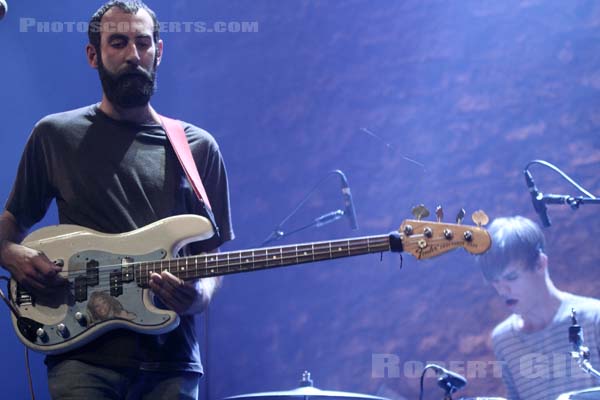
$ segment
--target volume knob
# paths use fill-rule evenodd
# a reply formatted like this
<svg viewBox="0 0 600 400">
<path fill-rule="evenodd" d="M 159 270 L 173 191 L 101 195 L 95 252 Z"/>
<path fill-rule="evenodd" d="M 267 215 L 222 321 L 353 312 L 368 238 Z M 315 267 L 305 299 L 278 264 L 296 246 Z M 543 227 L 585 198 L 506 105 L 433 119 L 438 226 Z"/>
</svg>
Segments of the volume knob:
<svg viewBox="0 0 600 400">
<path fill-rule="evenodd" d="M 62 337 L 67 337 L 69 336 L 69 332 L 67 327 L 62 323 L 61 323 L 57 325 L 57 330 L 58 334 Z"/>
<path fill-rule="evenodd" d="M 76 312 L 74 316 L 76 321 L 81 325 L 85 325 L 87 324 L 87 320 L 85 316 L 82 312 Z"/>
</svg>

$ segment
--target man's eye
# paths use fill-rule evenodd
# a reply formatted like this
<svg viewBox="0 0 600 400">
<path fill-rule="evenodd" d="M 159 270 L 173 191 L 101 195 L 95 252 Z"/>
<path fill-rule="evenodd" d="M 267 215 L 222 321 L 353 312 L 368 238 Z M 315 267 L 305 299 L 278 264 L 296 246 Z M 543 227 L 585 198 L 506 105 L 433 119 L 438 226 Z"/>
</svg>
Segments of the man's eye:
<svg viewBox="0 0 600 400">
<path fill-rule="evenodd" d="M 110 43 L 111 47 L 117 48 L 121 48 L 125 46 L 125 42 L 121 40 L 117 41 L 114 41 Z"/>
</svg>

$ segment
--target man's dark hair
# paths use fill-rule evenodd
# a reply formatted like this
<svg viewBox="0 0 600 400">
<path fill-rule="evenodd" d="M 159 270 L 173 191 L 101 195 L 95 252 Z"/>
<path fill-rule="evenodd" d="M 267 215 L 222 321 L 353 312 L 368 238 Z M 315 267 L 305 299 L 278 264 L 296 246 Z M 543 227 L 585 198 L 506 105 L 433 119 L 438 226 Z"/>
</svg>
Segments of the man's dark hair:
<svg viewBox="0 0 600 400">
<path fill-rule="evenodd" d="M 538 225 L 529 219 L 519 216 L 513 217 L 496 218 L 489 227 L 488 230 L 492 239 L 492 246 L 489 251 L 478 257 L 478 262 L 486 280 L 491 281 L 497 279 L 511 262 L 523 262 L 525 270 L 534 270 L 541 253 L 544 253 L 545 241 L 544 234 Z"/>
<path fill-rule="evenodd" d="M 158 43 L 160 26 L 155 13 L 145 4 L 139 0 L 111 0 L 103 5 L 95 12 L 90 21 L 88 27 L 88 34 L 89 42 L 98 52 L 100 51 L 101 35 L 101 19 L 108 10 L 114 7 L 118 7 L 126 13 L 135 14 L 141 9 L 146 10 L 153 20 L 153 39 L 155 43 Z"/>
</svg>

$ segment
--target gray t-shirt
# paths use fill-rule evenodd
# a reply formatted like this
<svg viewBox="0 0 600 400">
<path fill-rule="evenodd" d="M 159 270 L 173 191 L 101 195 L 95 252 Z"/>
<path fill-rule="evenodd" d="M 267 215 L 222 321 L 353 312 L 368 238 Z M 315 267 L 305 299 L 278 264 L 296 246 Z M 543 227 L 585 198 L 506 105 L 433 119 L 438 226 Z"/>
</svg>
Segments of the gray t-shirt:
<svg viewBox="0 0 600 400">
<path fill-rule="evenodd" d="M 196 197 L 163 130 L 160 125 L 141 125 L 112 119 L 102 112 L 96 104 L 75 110 L 47 116 L 37 123 L 26 145 L 6 208 L 23 228 L 28 229 L 42 218 L 52 200 L 56 199 L 60 224 L 75 224 L 106 233 L 121 233 L 136 229 L 172 215 L 195 214 L 206 216 L 215 223 L 219 234 L 201 244 L 193 243 L 183 250 L 187 254 L 211 250 L 234 237 L 230 220 L 229 194 L 225 167 L 217 144 L 213 137 L 205 131 L 190 124 L 182 123 L 213 211 L 206 210 Z M 158 335 L 145 335 L 122 329 L 111 331 L 79 349 L 60 355 L 47 357 L 47 363 L 51 364 L 62 359 L 71 358 L 111 367 L 122 367 L 161 371 L 185 371 L 202 372 L 199 348 L 196 336 L 193 316 L 183 316 L 178 328 L 166 334 Z"/>
</svg>

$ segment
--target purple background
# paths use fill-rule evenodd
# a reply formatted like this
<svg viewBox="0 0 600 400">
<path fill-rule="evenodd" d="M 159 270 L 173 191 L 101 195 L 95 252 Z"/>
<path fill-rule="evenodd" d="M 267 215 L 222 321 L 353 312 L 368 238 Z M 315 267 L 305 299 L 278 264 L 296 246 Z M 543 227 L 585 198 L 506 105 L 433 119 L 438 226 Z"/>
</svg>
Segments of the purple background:
<svg viewBox="0 0 600 400">
<path fill-rule="evenodd" d="M 385 233 L 397 228 L 415 204 L 443 205 L 449 222 L 462 206 L 470 214 L 481 207 L 492 217 L 519 214 L 536 219 L 521 171 L 532 158 L 551 161 L 597 195 L 600 187 L 600 4 L 594 0 L 452 1 L 428 0 L 378 1 L 148 1 L 163 22 L 201 21 L 210 29 L 215 22 L 256 22 L 257 32 L 164 32 L 165 56 L 159 71 L 159 90 L 152 103 L 160 112 L 192 122 L 212 132 L 220 144 L 228 166 L 237 239 L 224 250 L 256 247 L 330 169 L 344 170 L 354 193 L 360 231 L 351 231 L 345 220 L 290 236 L 282 244 Z M 303 370 L 310 370 L 318 388 L 385 395 L 393 399 L 418 397 L 418 365 L 437 360 L 467 375 L 474 361 L 492 362 L 489 332 L 508 312 L 491 287 L 485 284 L 471 257 L 462 250 L 422 263 L 405 254 L 402 268 L 397 254 L 373 255 L 227 277 L 209 312 L 204 398 L 217 399 L 236 394 L 296 388 Z M 22 17 L 55 22 L 66 31 L 65 22 L 86 22 L 101 2 L 11 0 L 9 13 L 0 23 L 0 120 L 0 198 L 6 199 L 24 143 L 33 124 L 44 115 L 99 101 L 100 89 L 96 72 L 88 67 L 84 57 L 85 33 L 21 31 Z M 565 207 L 550 207 L 553 226 L 546 230 L 552 274 L 559 288 L 598 297 L 600 210 L 590 204 L 575 212 Z M 13 333 L 7 310 L 3 307 L 0 374 L 3 378 L 2 398 L 28 398 L 22 347 Z M 338 180 L 333 177 L 324 182 L 284 230 L 291 231 L 322 214 L 343 207 Z M 501 381 L 488 363 L 481 376 L 469 376 L 469 386 L 459 392 L 462 396 L 506 395 Z M 535 165 L 532 172 L 542 192 L 580 194 L 554 173 Z M 375 377 L 372 358 L 379 353 L 397 356 L 400 376 Z M 37 399 L 48 399 L 42 357 L 31 356 Z M 442 398 L 433 379 L 426 379 L 426 399 Z M 54 209 L 44 223 L 56 222 Z"/>
</svg>

